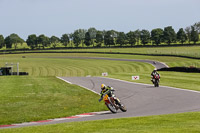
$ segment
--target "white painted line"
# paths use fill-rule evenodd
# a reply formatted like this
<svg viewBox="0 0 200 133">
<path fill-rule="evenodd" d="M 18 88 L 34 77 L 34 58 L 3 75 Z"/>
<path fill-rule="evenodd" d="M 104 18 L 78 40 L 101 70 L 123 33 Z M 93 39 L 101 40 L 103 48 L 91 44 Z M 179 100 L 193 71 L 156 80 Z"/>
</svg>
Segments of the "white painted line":
<svg viewBox="0 0 200 133">
<path fill-rule="evenodd" d="M 65 120 L 70 118 L 57 118 L 55 119 L 50 119 L 53 121 L 60 121 Z"/>
<path fill-rule="evenodd" d="M 57 77 L 56 75 L 56 78 L 60 79 L 70 84 L 72 84 L 72 83 L 66 80 L 61 78 L 62 77 Z"/>
<path fill-rule="evenodd" d="M 98 114 L 96 115 L 101 114 L 110 113 L 110 111 L 102 111 L 98 112 L 91 112 L 96 114 Z"/>
<path fill-rule="evenodd" d="M 102 78 L 106 78 L 115 80 L 128 83 L 136 84 L 148 86 L 153 86 L 149 84 L 139 83 L 132 82 L 119 79 L 117 79 L 106 77 L 99 77 Z M 200 93 L 200 91 L 191 90 L 179 88 L 172 87 L 166 86 L 159 86 L 161 87 L 165 87 L 178 90 L 191 92 L 198 93 Z"/>
<path fill-rule="evenodd" d="M 80 117 L 84 117 L 95 116 L 93 115 L 77 115 L 76 116 Z"/>
<path fill-rule="evenodd" d="M 167 87 L 173 89 L 179 90 L 192 92 L 196 93 L 200 93 L 200 91 L 190 90 L 179 88 L 172 87 L 166 86 L 160 86 L 163 87 Z"/>
<path fill-rule="evenodd" d="M 30 125 L 38 123 L 36 122 L 23 122 L 25 123 L 13 124 L 13 125 L 17 126 L 26 125 Z"/>
<path fill-rule="evenodd" d="M 94 93 L 98 94 L 99 95 L 101 94 L 97 92 L 86 87 L 81 85 L 76 85 L 79 86 L 93 92 Z M 62 77 L 57 77 L 57 78 L 62 80 L 70 84 L 73 84 L 65 79 L 60 78 Z"/>
</svg>

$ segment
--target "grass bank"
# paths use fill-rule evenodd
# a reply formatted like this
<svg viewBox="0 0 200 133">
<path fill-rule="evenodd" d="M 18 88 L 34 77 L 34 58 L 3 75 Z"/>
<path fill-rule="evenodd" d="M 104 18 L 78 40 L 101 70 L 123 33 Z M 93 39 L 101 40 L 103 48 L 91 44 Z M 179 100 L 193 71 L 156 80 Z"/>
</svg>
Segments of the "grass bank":
<svg viewBox="0 0 200 133">
<path fill-rule="evenodd" d="M 53 125 L 37 126 L 20 128 L 10 129 L 6 129 L 0 130 L 1 133 L 39 133 L 43 132 L 48 133 L 55 133 L 53 132 L 62 133 L 75 133 L 79 132 L 84 133 L 106 133 L 104 132 L 114 133 L 118 132 L 129 133 L 135 132 L 140 133 L 169 133 L 173 132 L 180 133 L 188 133 L 199 132 L 200 130 L 199 121 L 200 115 L 199 111 L 195 113 L 189 113 L 173 114 L 167 115 L 151 116 L 145 117 L 125 118 L 117 119 L 105 120 L 93 121 L 81 122 L 77 122 L 58 124 Z"/>
<path fill-rule="evenodd" d="M 98 111 L 106 109 L 104 105 L 98 102 L 99 97 L 100 96 L 96 94 L 78 86 L 69 84 L 57 78 L 48 76 L 44 77 L 24 76 L 9 76 L 5 77 L 1 76 L 0 81 L 1 86 L 0 89 L 0 125 L 17 123 L 33 121 L 44 120 L 52 118 L 57 118 L 70 116 L 75 115 L 82 113 Z"/>
</svg>

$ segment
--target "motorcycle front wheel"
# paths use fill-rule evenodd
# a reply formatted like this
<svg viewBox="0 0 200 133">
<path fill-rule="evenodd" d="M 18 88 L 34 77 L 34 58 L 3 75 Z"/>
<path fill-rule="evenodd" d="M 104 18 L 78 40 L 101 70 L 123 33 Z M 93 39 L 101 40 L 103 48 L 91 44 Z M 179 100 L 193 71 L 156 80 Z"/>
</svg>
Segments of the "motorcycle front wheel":
<svg viewBox="0 0 200 133">
<path fill-rule="evenodd" d="M 119 105 L 119 107 L 122 112 L 126 112 L 128 110 L 126 108 L 122 103 L 120 107 Z"/>
<path fill-rule="evenodd" d="M 111 112 L 113 113 L 117 113 L 117 111 L 116 107 L 112 106 L 114 105 L 108 104 L 106 102 L 106 105 Z"/>
</svg>

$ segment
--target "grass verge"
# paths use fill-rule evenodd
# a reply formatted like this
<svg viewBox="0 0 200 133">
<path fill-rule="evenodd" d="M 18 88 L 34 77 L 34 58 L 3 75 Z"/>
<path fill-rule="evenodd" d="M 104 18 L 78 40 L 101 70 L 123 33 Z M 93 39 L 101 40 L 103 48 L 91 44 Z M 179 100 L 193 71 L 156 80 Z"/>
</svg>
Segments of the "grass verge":
<svg viewBox="0 0 200 133">
<path fill-rule="evenodd" d="M 117 119 L 103 120 L 95 121 L 79 122 L 75 122 L 59 124 L 52 125 L 38 126 L 19 128 L 10 129 L 6 129 L 0 130 L 1 133 L 39 133 L 43 132 L 48 133 L 75 133 L 79 132 L 84 133 L 106 133 L 104 132 L 114 133 L 118 132 L 129 133 L 135 132 L 140 133 L 169 133 L 173 132 L 180 133 L 191 133 L 195 132 L 196 133 L 200 131 L 199 120 L 200 116 L 200 112 L 195 112 L 193 113 L 189 113 L 173 114 L 167 115 L 151 116 L 145 117 L 125 118 Z"/>
<path fill-rule="evenodd" d="M 56 118 L 65 117 L 82 113 L 94 112 L 95 111 L 105 110 L 106 109 L 103 103 L 98 103 L 99 96 L 96 94 L 78 86 L 69 84 L 61 80 L 54 77 L 45 77 L 23 76 L 8 76 L 6 77 L 0 77 L 0 82 L 1 86 L 0 91 L 0 125 L 17 123 L 33 121 L 44 120 L 52 118 Z"/>
</svg>

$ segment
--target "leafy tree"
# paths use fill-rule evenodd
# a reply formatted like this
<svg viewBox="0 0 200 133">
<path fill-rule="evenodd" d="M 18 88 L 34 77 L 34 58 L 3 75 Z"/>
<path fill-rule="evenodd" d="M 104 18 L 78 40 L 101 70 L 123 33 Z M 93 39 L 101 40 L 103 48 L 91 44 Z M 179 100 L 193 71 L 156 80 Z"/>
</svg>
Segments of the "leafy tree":
<svg viewBox="0 0 200 133">
<path fill-rule="evenodd" d="M 68 45 L 70 40 L 69 41 L 69 36 L 67 34 L 63 34 L 61 38 L 61 41 L 65 47 Z"/>
<path fill-rule="evenodd" d="M 111 45 L 115 45 L 116 43 L 117 38 L 119 33 L 118 32 L 114 30 L 110 30 L 111 32 L 111 36 L 113 39 L 113 44 Z"/>
<path fill-rule="evenodd" d="M 198 22 L 193 25 L 195 30 L 199 33 L 197 34 L 200 34 L 200 22 Z"/>
<path fill-rule="evenodd" d="M 86 46 L 90 46 L 91 44 L 91 42 L 92 40 L 89 32 L 86 32 L 85 37 L 85 38 L 84 42 Z"/>
<path fill-rule="evenodd" d="M 92 27 L 93 28 L 89 28 L 88 30 L 91 40 L 91 42 L 94 48 L 94 39 L 96 38 L 97 30 L 96 29 Z"/>
<path fill-rule="evenodd" d="M 105 45 L 110 47 L 111 45 L 115 45 L 114 38 L 112 31 L 108 31 L 105 33 L 104 40 Z"/>
<path fill-rule="evenodd" d="M 176 34 L 173 28 L 171 27 L 173 26 L 169 26 L 164 28 L 163 37 L 164 41 L 167 42 L 168 45 L 172 44 L 171 43 L 176 41 Z"/>
<path fill-rule="evenodd" d="M 187 36 L 183 29 L 184 28 L 180 28 L 178 32 L 177 33 L 177 40 L 183 44 L 185 41 L 186 43 L 187 37 Z"/>
<path fill-rule="evenodd" d="M 131 32 L 129 32 L 126 34 L 129 45 L 130 43 L 132 47 L 136 42 L 136 37 L 135 32 L 129 31 Z"/>
<path fill-rule="evenodd" d="M 76 47 L 78 47 L 82 42 L 82 46 L 83 46 L 83 42 L 85 37 L 85 33 L 88 31 L 84 29 L 79 29 L 75 31 L 74 32 L 72 35 L 73 41 Z"/>
<path fill-rule="evenodd" d="M 13 44 L 16 50 L 18 44 L 21 43 L 23 43 L 25 41 L 16 34 L 14 33 L 5 38 L 6 49 L 7 48 L 12 48 L 12 46 Z"/>
<path fill-rule="evenodd" d="M 44 34 L 40 34 L 42 35 L 39 35 L 37 41 L 38 39 L 38 44 L 42 44 L 43 49 L 48 46 L 50 45 L 50 39 L 46 36 Z"/>
<path fill-rule="evenodd" d="M 53 44 L 53 48 L 57 48 L 56 47 L 60 41 L 60 39 L 58 37 L 54 36 L 53 35 L 50 39 L 50 44 L 51 42 Z"/>
<path fill-rule="evenodd" d="M 200 41 L 199 40 L 199 35 L 197 31 L 195 29 L 193 25 L 191 28 L 191 41 L 195 42 L 193 43 L 196 44 L 196 42 Z"/>
<path fill-rule="evenodd" d="M 137 44 L 139 45 L 140 40 L 140 36 L 141 32 L 138 28 L 138 30 L 134 31 Z"/>
<path fill-rule="evenodd" d="M 96 40 L 97 46 L 99 46 L 100 47 L 103 42 L 103 32 L 99 31 L 98 30 L 96 36 Z"/>
<path fill-rule="evenodd" d="M 0 35 L 0 50 L 3 46 L 4 48 L 4 39 L 3 35 Z"/>
<path fill-rule="evenodd" d="M 105 30 L 103 30 L 102 33 L 103 39 L 107 31 Z"/>
<path fill-rule="evenodd" d="M 191 27 L 189 26 L 190 27 L 186 27 L 185 30 L 188 40 L 188 41 L 190 45 L 191 39 Z"/>
<path fill-rule="evenodd" d="M 77 48 L 81 42 L 81 38 L 77 29 L 73 34 L 72 36 L 73 40 L 74 43 Z"/>
<path fill-rule="evenodd" d="M 83 29 L 80 29 L 78 30 L 80 39 L 81 39 L 82 47 L 84 47 L 84 42 L 83 44 L 85 37 L 85 33 L 86 35 L 87 30 Z"/>
<path fill-rule="evenodd" d="M 150 32 L 147 30 L 143 30 L 139 33 L 141 33 L 140 36 L 141 41 L 143 45 L 148 44 L 150 41 Z"/>
<path fill-rule="evenodd" d="M 69 35 L 69 41 L 72 48 L 73 40 L 73 33 L 72 33 L 70 34 Z"/>
<path fill-rule="evenodd" d="M 27 44 L 30 48 L 31 46 L 31 49 L 37 48 L 37 44 L 38 46 L 37 41 L 37 36 L 34 34 L 30 35 L 29 35 L 27 40 L 26 41 Z"/>
<path fill-rule="evenodd" d="M 163 30 L 160 28 L 156 28 L 158 29 L 153 29 L 151 32 L 151 40 L 152 40 L 154 44 L 159 45 L 163 40 Z"/>
<path fill-rule="evenodd" d="M 126 44 L 126 34 L 123 32 L 119 32 L 118 37 L 117 35 L 117 40 L 116 40 L 118 44 L 120 44 L 121 47 L 122 45 Z"/>
<path fill-rule="evenodd" d="M 4 41 L 6 46 L 6 48 L 12 48 L 12 44 L 10 38 L 10 36 L 7 36 Z"/>
</svg>

